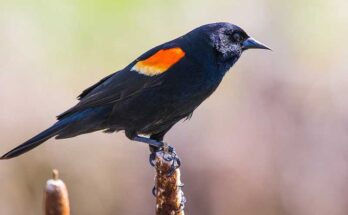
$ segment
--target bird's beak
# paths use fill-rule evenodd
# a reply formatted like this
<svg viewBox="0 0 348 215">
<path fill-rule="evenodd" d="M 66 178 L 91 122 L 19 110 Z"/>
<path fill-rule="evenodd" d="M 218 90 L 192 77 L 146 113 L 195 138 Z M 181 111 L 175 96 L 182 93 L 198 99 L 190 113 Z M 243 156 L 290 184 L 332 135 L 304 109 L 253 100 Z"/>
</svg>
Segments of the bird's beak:
<svg viewBox="0 0 348 215">
<path fill-rule="evenodd" d="M 249 37 L 249 38 L 245 40 L 242 44 L 242 50 L 253 49 L 264 49 L 271 50 L 270 48 L 260 42 L 259 42 L 253 38 L 251 37 Z"/>
</svg>

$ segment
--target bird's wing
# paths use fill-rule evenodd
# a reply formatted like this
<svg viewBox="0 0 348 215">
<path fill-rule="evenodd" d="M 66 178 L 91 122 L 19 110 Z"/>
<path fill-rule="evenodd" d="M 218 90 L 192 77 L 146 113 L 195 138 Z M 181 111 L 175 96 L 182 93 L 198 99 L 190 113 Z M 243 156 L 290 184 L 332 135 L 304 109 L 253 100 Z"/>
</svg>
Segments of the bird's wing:
<svg viewBox="0 0 348 215">
<path fill-rule="evenodd" d="M 97 83 L 88 88 L 81 93 L 78 98 L 81 101 L 76 105 L 58 116 L 57 118 L 61 119 L 71 114 L 84 109 L 99 106 L 110 104 L 118 102 L 142 92 L 147 89 L 161 85 L 163 79 L 166 75 L 166 71 L 183 57 L 185 54 L 183 50 L 173 44 L 166 44 L 155 48 L 147 52 L 141 56 L 124 69 L 108 76 L 104 78 Z"/>
<path fill-rule="evenodd" d="M 105 77 L 95 84 L 91 86 L 86 89 L 77 97 L 79 101 L 80 100 L 82 99 L 94 90 L 99 86 L 103 85 L 104 82 L 111 77 L 113 77 L 111 76 L 115 74 L 111 74 Z"/>
</svg>

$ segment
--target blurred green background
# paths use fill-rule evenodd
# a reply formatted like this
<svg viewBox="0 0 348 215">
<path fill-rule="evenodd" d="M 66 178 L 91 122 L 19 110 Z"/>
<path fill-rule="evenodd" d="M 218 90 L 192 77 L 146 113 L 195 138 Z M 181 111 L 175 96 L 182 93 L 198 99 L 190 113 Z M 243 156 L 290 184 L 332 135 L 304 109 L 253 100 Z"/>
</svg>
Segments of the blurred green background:
<svg viewBox="0 0 348 215">
<path fill-rule="evenodd" d="M 120 0 L 116 1 L 66 0 L 38 1 L 0 0 L 0 150 L 2 154 L 55 122 L 55 116 L 76 103 L 75 97 L 85 88 L 107 75 L 122 68 L 142 53 L 154 46 L 179 36 L 200 25 L 212 22 L 227 21 L 243 27 L 250 35 L 270 46 L 275 51 L 247 51 L 226 76 L 218 90 L 196 110 L 191 120 L 177 125 L 166 135 L 166 140 L 175 146 L 183 161 L 182 176 L 188 201 L 186 210 L 187 214 L 290 215 L 343 215 L 348 214 L 348 74 L 346 38 L 348 31 L 348 2 L 344 0 L 323 1 L 229 0 L 190 0 L 160 1 Z M 122 133 L 108 135 L 97 132 L 75 138 L 57 141 L 50 140 L 42 146 L 16 159 L 0 162 L 0 215 L 33 215 L 42 214 L 43 187 L 50 174 L 52 168 L 58 168 L 69 189 L 73 215 L 102 214 L 154 214 L 154 199 L 151 193 L 154 171 L 148 164 L 148 147 L 127 140 Z"/>
</svg>

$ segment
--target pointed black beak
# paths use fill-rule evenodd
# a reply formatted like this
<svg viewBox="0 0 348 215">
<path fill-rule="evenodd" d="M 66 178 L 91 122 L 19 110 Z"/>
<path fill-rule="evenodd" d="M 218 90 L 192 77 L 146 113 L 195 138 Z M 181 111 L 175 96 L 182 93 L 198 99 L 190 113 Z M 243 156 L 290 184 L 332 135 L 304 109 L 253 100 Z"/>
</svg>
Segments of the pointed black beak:
<svg viewBox="0 0 348 215">
<path fill-rule="evenodd" d="M 264 49 L 271 50 L 270 48 L 260 42 L 259 42 L 251 37 L 249 37 L 249 38 L 245 40 L 242 44 L 242 49 L 243 51 L 249 49 Z"/>
</svg>

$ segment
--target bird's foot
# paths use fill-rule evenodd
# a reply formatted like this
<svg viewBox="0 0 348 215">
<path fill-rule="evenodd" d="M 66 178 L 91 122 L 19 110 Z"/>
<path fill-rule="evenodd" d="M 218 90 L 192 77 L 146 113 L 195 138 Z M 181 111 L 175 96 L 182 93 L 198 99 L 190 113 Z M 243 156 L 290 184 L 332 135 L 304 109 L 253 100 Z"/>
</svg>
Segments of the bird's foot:
<svg viewBox="0 0 348 215">
<path fill-rule="evenodd" d="M 157 154 L 162 157 L 165 161 L 170 162 L 171 162 L 171 166 L 169 170 L 168 171 L 167 175 L 170 176 L 175 172 L 175 170 L 181 166 L 181 161 L 179 157 L 177 155 L 174 148 L 166 143 L 164 142 L 162 142 L 162 147 L 150 147 L 151 155 L 150 153 L 149 161 L 152 167 L 156 165 L 156 158 Z"/>
<path fill-rule="evenodd" d="M 140 136 L 136 136 L 132 138 L 132 140 L 145 143 L 149 145 L 150 147 L 151 155 L 150 153 L 149 161 L 152 166 L 156 166 L 156 159 L 157 153 L 166 161 L 171 163 L 171 167 L 168 171 L 168 176 L 172 175 L 175 171 L 175 170 L 181 166 L 181 162 L 175 151 L 175 149 L 171 146 L 164 142 L 158 141 L 154 139 L 149 138 Z"/>
</svg>

